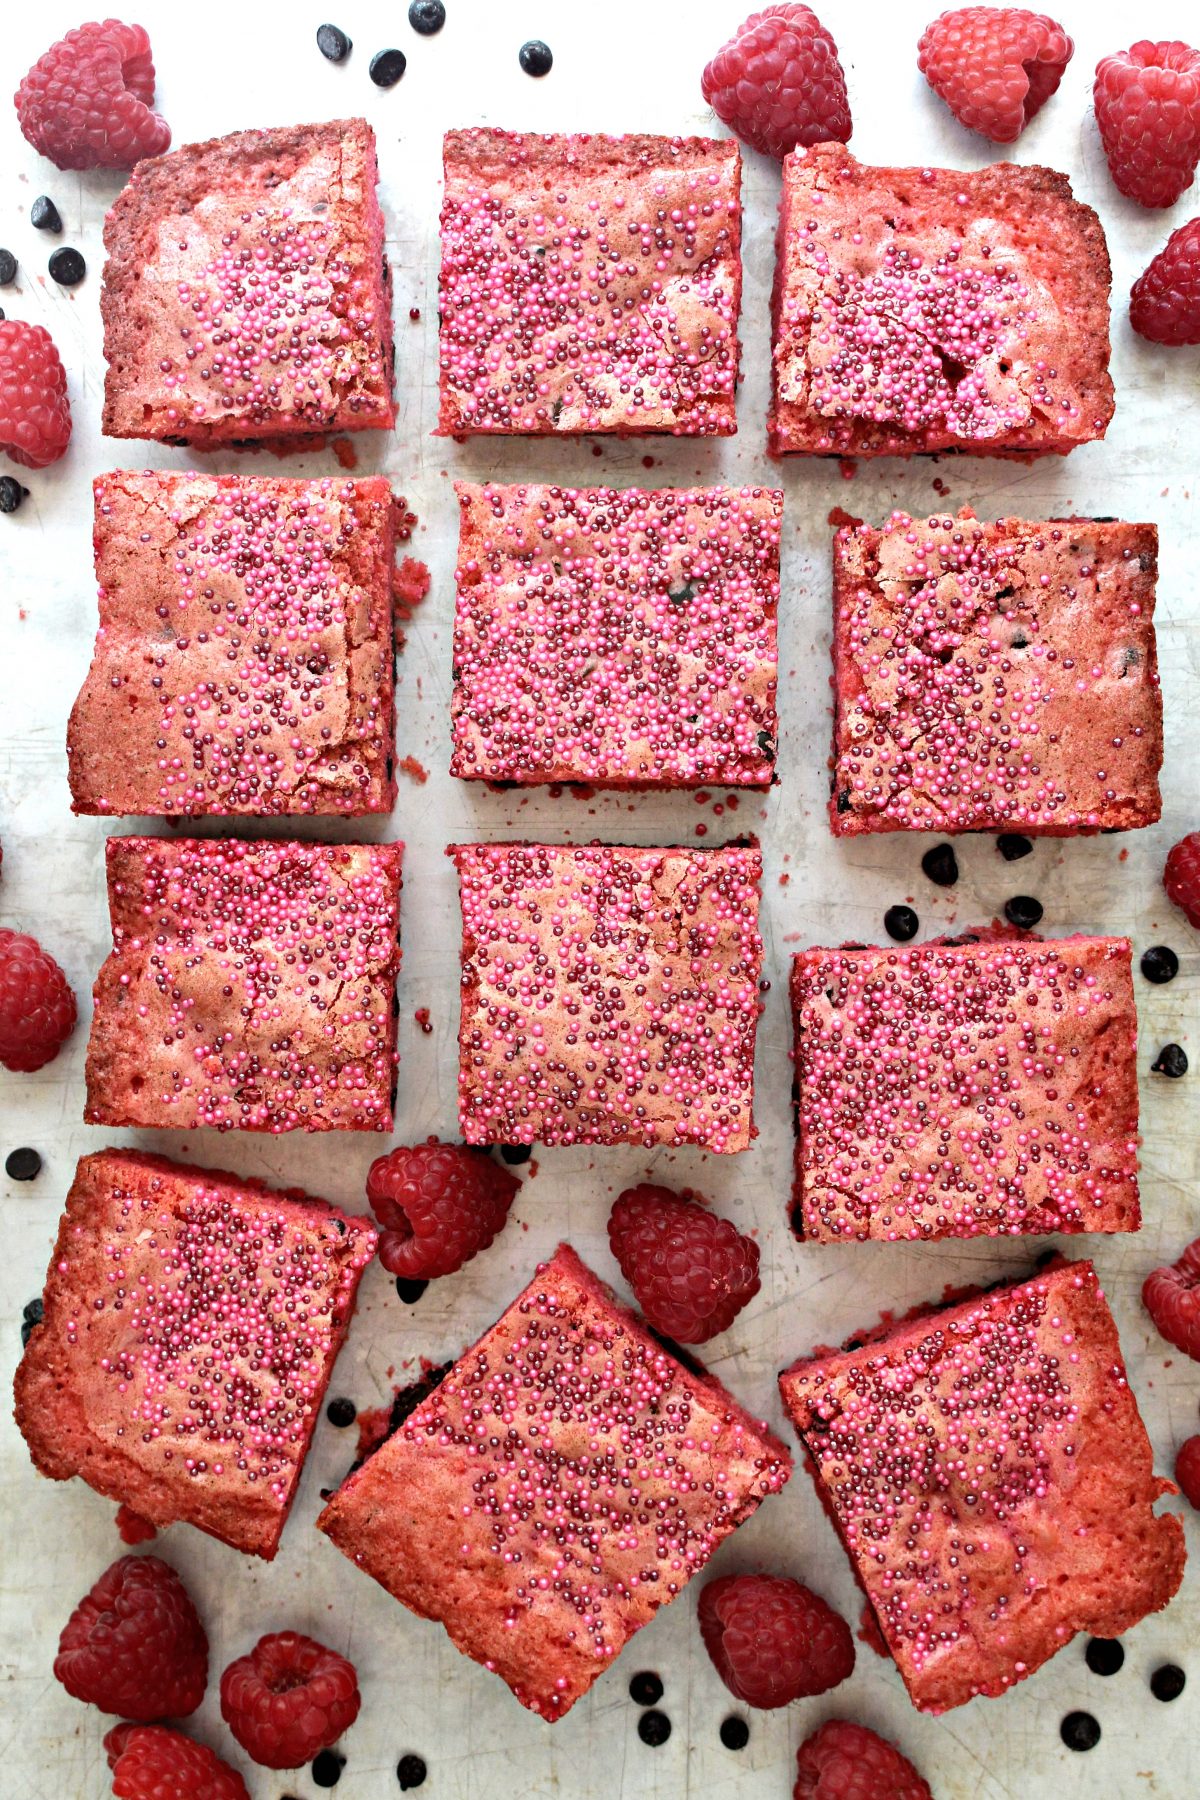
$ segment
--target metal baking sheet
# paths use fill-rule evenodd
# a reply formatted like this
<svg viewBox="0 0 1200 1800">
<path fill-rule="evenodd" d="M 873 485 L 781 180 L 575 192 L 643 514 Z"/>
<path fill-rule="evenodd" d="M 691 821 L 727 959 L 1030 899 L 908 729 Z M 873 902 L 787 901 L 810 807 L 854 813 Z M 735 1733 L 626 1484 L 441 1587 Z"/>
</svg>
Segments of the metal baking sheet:
<svg viewBox="0 0 1200 1800">
<path fill-rule="evenodd" d="M 803 1350 L 955 1284 L 1027 1269 L 1041 1242 L 799 1248 L 784 1222 L 791 1154 L 786 969 L 796 946 L 879 935 L 886 905 L 913 903 L 924 935 L 992 917 L 1015 890 L 1040 897 L 1048 932 L 1109 931 L 1176 948 L 1182 973 L 1169 987 L 1138 981 L 1145 1225 L 1139 1237 L 1068 1245 L 1094 1254 L 1117 1316 L 1132 1379 L 1164 1471 L 1179 1440 L 1199 1427 L 1200 1368 L 1167 1350 L 1140 1308 L 1141 1278 L 1197 1232 L 1200 938 L 1166 902 L 1158 880 L 1166 847 L 1200 822 L 1195 528 L 1200 352 L 1158 350 L 1134 340 L 1123 309 L 1130 282 L 1173 228 L 1200 208 L 1199 188 L 1164 215 L 1141 212 L 1110 185 L 1089 104 L 1093 66 L 1138 30 L 1186 38 L 1196 19 L 1186 0 L 1163 0 L 1145 20 L 1108 0 L 1067 0 L 1057 9 L 1078 42 L 1061 90 L 1011 153 L 1066 170 L 1106 223 L 1114 260 L 1116 417 L 1105 442 L 1030 465 L 975 459 L 864 464 L 847 480 L 836 463 L 769 464 L 764 452 L 776 167 L 748 153 L 740 434 L 728 442 L 435 440 L 439 139 L 449 125 L 710 132 L 698 73 L 752 0 L 650 0 L 634 9 L 552 0 L 448 0 L 444 33 L 419 39 L 399 6 L 352 0 L 333 15 L 355 40 L 350 60 L 334 68 L 316 52 L 317 11 L 212 0 L 201 10 L 142 0 L 158 70 L 158 96 L 178 144 L 232 130 L 365 113 L 378 131 L 397 320 L 399 419 L 394 436 L 356 439 L 360 471 L 386 473 L 420 517 L 412 546 L 434 575 L 400 661 L 398 751 L 429 771 L 424 783 L 404 776 L 392 820 L 251 828 L 333 838 L 400 837 L 406 841 L 397 1141 L 455 1135 L 457 900 L 445 843 L 477 837 L 705 842 L 753 829 L 765 847 L 764 927 L 770 988 L 758 1038 L 757 1144 L 745 1156 L 570 1150 L 538 1152 L 506 1232 L 489 1252 L 407 1309 L 375 1267 L 332 1387 L 364 1407 L 382 1402 L 419 1356 L 451 1356 L 493 1319 L 560 1237 L 615 1280 L 604 1229 L 612 1196 L 645 1175 L 700 1189 L 763 1245 L 763 1291 L 707 1357 L 740 1398 L 782 1429 L 774 1373 Z M 355 1659 L 365 1697 L 337 1794 L 358 1800 L 398 1794 L 394 1765 L 404 1751 L 426 1757 L 430 1800 L 533 1796 L 785 1800 L 799 1742 L 826 1716 L 850 1715 L 897 1739 L 944 1800 L 1189 1795 L 1200 1704 L 1200 1573 L 1191 1572 L 1173 1606 L 1128 1634 L 1124 1670 L 1107 1682 L 1087 1672 L 1079 1640 L 1003 1701 L 977 1701 L 939 1720 L 916 1714 L 891 1667 L 861 1645 L 854 1677 L 833 1695 L 752 1717 L 748 1748 L 725 1751 L 717 1727 L 734 1707 L 699 1643 L 694 1590 L 663 1612 L 564 1722 L 552 1727 L 521 1710 L 504 1687 L 354 1570 L 312 1527 L 320 1494 L 349 1464 L 349 1436 L 322 1422 L 278 1561 L 260 1565 L 179 1526 L 157 1544 L 189 1581 L 211 1634 L 213 1675 L 269 1628 L 311 1630 Z M 1025 862 L 1006 866 L 988 836 L 959 841 L 960 884 L 935 890 L 918 867 L 930 839 L 906 835 L 833 843 L 824 822 L 829 736 L 829 512 L 943 511 L 966 503 L 985 515 L 1109 514 L 1157 521 L 1163 531 L 1158 626 L 1166 714 L 1165 821 L 1141 834 L 1041 844 Z M 447 776 L 455 477 L 625 484 L 776 483 L 786 489 L 781 637 L 782 783 L 767 797 L 496 794 Z M 0 920 L 36 931 L 67 967 L 86 1015 L 67 1051 L 41 1074 L 0 1080 L 3 1149 L 32 1143 L 46 1160 L 35 1184 L 4 1183 L 1 1360 L 6 1376 L 18 1357 L 20 1306 L 37 1292 L 76 1157 L 110 1142 L 139 1142 L 184 1159 L 305 1186 L 359 1211 L 377 1138 L 102 1132 L 81 1125 L 87 994 L 106 947 L 101 821 L 70 816 L 64 757 L 65 716 L 88 663 L 95 620 L 89 479 L 120 465 L 321 473 L 333 457 L 215 456 L 100 439 L 100 229 L 118 177 L 59 174 L 24 145 L 9 110 L 1 132 L 0 237 L 22 264 L 3 308 L 49 326 L 68 367 L 76 436 L 65 460 L 28 480 L 31 498 L 0 526 Z M 108 1794 L 101 1716 L 69 1698 L 50 1675 L 57 1635 L 72 1605 L 120 1550 L 111 1507 L 78 1482 L 53 1486 L 35 1475 L 3 1406 L 3 1760 L 7 1792 L 32 1800 Z M 866 161 L 981 166 L 994 153 L 956 124 L 919 78 L 914 47 L 935 0 L 824 0 L 849 77 L 857 154 Z M 805 1577 L 856 1622 L 859 1604 L 849 1570 L 802 1472 L 720 1551 L 714 1571 L 763 1566 Z M 9 15 L 0 52 L 4 92 L 80 13 L 57 0 Z M 215 1678 L 192 1728 L 243 1767 L 256 1800 L 316 1796 L 309 1772 L 273 1776 L 241 1760 L 218 1717 Z M 674 1732 L 661 1749 L 642 1745 L 626 1683 L 639 1667 L 659 1671 Z M 1095 1713 L 1104 1737 L 1089 1756 L 1060 1743 L 1061 1715 L 1079 1706 Z M 67 292 L 43 273 L 57 240 L 84 251 L 89 277 Z M 387 43 L 403 47 L 409 69 L 390 93 L 369 83 L 368 58 Z M 1191 1685 L 1169 1708 L 1150 1697 L 1148 1674 L 1166 1659 L 1188 1668 Z M 1191 1054 L 1193 1074 L 1174 1084 L 1148 1073 L 1157 1048 L 1173 1039 Z M 519 44 L 539 35 L 554 48 L 553 73 L 534 82 L 517 67 Z M 29 203 L 44 191 L 60 206 L 64 238 L 51 241 L 28 225 Z"/>
</svg>

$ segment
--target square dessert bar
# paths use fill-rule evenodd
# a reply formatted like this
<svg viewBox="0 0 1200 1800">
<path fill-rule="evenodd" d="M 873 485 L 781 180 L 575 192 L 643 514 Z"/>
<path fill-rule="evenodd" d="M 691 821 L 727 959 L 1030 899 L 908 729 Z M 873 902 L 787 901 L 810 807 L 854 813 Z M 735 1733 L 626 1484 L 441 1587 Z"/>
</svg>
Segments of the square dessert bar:
<svg viewBox="0 0 1200 1800">
<path fill-rule="evenodd" d="M 91 669 L 69 719 L 67 758 L 76 813 L 168 815 L 368 814 L 390 811 L 394 802 L 393 605 L 393 499 L 386 480 L 325 477 L 311 481 L 164 472 L 115 472 L 95 480 L 95 548 L 100 616 Z"/>
<path fill-rule="evenodd" d="M 1172 1486 L 1153 1474 L 1151 1447 L 1123 1366 L 1115 1325 L 1091 1262 L 1059 1262 L 1037 1275 L 868 1333 L 851 1348 L 802 1359 L 779 1377 L 783 1400 L 808 1453 L 818 1493 L 846 1549 L 914 1705 L 936 1714 L 980 1696 L 999 1696 L 1054 1655 L 1078 1632 L 1114 1639 L 1168 1603 L 1180 1585 L 1186 1554 L 1181 1520 L 1153 1513 L 1154 1502 Z"/>
<path fill-rule="evenodd" d="M 813 949 L 794 957 L 791 979 L 798 1128 L 793 1226 L 799 1236 L 819 1241 L 1132 1231 L 1138 1230 L 1136 1017 L 1128 939 L 1077 937 L 1044 941 L 1000 930 L 912 947 Z"/>
<path fill-rule="evenodd" d="M 459 874 L 463 921 L 459 1088 L 460 1128 L 472 1144 L 696 1144 L 715 1153 L 745 1150 L 752 1137 L 753 1068 L 762 953 L 758 924 L 761 858 L 754 843 L 708 850 L 501 843 L 451 846 Z"/>
<path fill-rule="evenodd" d="M 159 1528 L 182 1520 L 249 1554 L 275 1557 L 333 1365 L 353 1315 L 357 1285 L 377 1243 L 371 1224 L 293 1190 L 282 1194 L 253 1181 L 136 1152 L 110 1149 L 82 1158 L 66 1201 L 45 1289 L 43 1321 L 34 1328 L 15 1380 L 16 1418 L 38 1470 L 57 1481 L 78 1475 L 100 1494 L 127 1505 Z"/>
<path fill-rule="evenodd" d="M 969 512 L 920 520 L 895 512 L 881 530 L 861 523 L 841 526 L 834 539 L 834 769 L 829 817 L 835 835 L 898 830 L 1018 832 L 1033 835 L 1064 835 L 1147 826 L 1161 815 L 1162 711 L 1153 620 L 1157 569 L 1157 528 L 1153 525 L 1084 520 L 979 522 Z"/>
<path fill-rule="evenodd" d="M 94 1011 L 86 1064 L 88 1123 L 188 1130 L 203 1126 L 264 1132 L 391 1129 L 395 1063 L 395 979 L 400 959 L 398 940 L 402 845 L 326 845 L 285 841 L 192 840 L 130 837 L 108 839 L 106 856 L 113 948 L 93 987 Z"/>
<path fill-rule="evenodd" d="M 733 141 L 645 135 L 527 134 L 480 128 L 445 134 L 440 279 L 440 433 L 669 433 L 677 435 L 727 435 L 735 432 L 741 266 L 740 154 Z"/>
<path fill-rule="evenodd" d="M 775 762 L 779 539 L 783 495 L 768 489 L 628 490 L 462 484 L 458 489 L 461 511 L 455 626 L 452 775 L 504 783 L 586 782 L 601 786 L 770 786 Z"/>
<path fill-rule="evenodd" d="M 1074 200 L 1067 177 L 1045 168 L 999 163 L 977 171 L 867 167 L 837 143 L 792 152 L 785 160 L 773 306 L 773 392 L 768 424 L 770 454 L 902 456 L 942 450 L 1032 454 L 1062 453 L 1104 434 L 1115 407 L 1108 370 L 1110 265 L 1103 231 L 1095 212 Z"/>
<path fill-rule="evenodd" d="M 441 1622 L 458 1649 L 501 1676 L 522 1704 L 551 1722 L 563 1716 L 658 1609 L 675 1598 L 728 1535 L 788 1480 L 792 1462 L 785 1447 L 698 1364 L 686 1368 L 611 1293 L 565 1244 L 490 1329 L 453 1365 L 336 1493 L 317 1522 L 338 1548 L 413 1612 Z"/>
<path fill-rule="evenodd" d="M 384 225 L 376 194 L 375 134 L 365 120 L 248 132 L 189 146 L 139 162 L 106 218 L 104 237 L 107 253 L 101 301 L 107 364 L 103 429 L 106 435 L 204 447 L 393 426 L 391 281 L 384 255 Z"/>
</svg>

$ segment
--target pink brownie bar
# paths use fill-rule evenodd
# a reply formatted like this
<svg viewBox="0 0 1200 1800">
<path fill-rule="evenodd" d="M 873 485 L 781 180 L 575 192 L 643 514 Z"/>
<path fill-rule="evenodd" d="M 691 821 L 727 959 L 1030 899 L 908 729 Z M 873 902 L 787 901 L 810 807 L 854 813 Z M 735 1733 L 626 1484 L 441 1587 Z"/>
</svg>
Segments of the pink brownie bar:
<svg viewBox="0 0 1200 1800">
<path fill-rule="evenodd" d="M 490 1330 L 471 1347 L 337 1492 L 317 1522 L 341 1551 L 413 1612 L 442 1623 L 457 1648 L 503 1678 L 521 1704 L 551 1721 L 561 1718 L 659 1609 L 676 1597 L 728 1535 L 788 1480 L 792 1461 L 782 1443 L 697 1364 L 685 1368 L 564 1244 Z"/>
<path fill-rule="evenodd" d="M 1001 163 L 976 171 L 865 167 L 840 144 L 823 143 L 785 158 L 773 308 L 773 393 L 768 424 L 770 454 L 877 456 L 956 450 L 998 455 L 1062 453 L 1104 434 L 1115 405 L 1108 371 L 1110 266 L 1103 230 L 1094 211 L 1074 200 L 1067 177 L 1045 168 Z"/>
<path fill-rule="evenodd" d="M 791 979 L 798 1132 L 793 1223 L 798 1235 L 817 1241 L 1136 1231 L 1141 1221 L 1137 1180 L 1138 1091 L 1130 942 L 1126 939 L 1075 937 L 1044 941 L 1013 934 L 967 936 L 910 947 L 813 949 L 794 957 Z"/>
<path fill-rule="evenodd" d="M 388 813 L 394 803 L 393 606 L 393 499 L 386 480 L 325 477 L 309 481 L 159 472 L 116 472 L 96 479 L 94 535 L 100 616 L 91 669 L 70 716 L 67 743 L 73 810 L 79 813 L 169 815 Z"/>
<path fill-rule="evenodd" d="M 1182 1522 L 1152 1509 L 1171 1484 L 1153 1474 L 1151 1447 L 1123 1366 L 1115 1325 L 1091 1262 L 1059 1262 L 1038 1275 L 872 1332 L 840 1352 L 816 1352 L 780 1375 L 782 1399 L 803 1442 L 819 1495 L 841 1538 L 915 1706 L 934 1714 L 1008 1689 L 1035 1671 L 1079 1632 L 1114 1639 L 1169 1602 L 1181 1583 L 1186 1555 Z"/>
<path fill-rule="evenodd" d="M 841 526 L 834 539 L 834 771 L 829 816 L 835 835 L 897 830 L 994 831 L 1063 835 L 1146 826 L 1161 815 L 1162 710 L 1153 619 L 1157 569 L 1156 526 L 1080 519 L 980 522 L 969 512 L 917 520 L 895 512 L 881 530 L 861 523 Z"/>
<path fill-rule="evenodd" d="M 388 429 L 393 425 L 391 283 L 384 255 L 384 224 L 376 194 L 375 134 L 365 120 L 354 119 L 244 133 L 191 145 L 139 163 L 108 214 L 104 234 L 107 257 L 101 303 L 107 364 L 103 428 L 106 435 L 204 447 L 240 442 L 320 436 L 329 430 Z"/>
<path fill-rule="evenodd" d="M 502 843 L 451 846 L 460 881 L 463 921 L 459 1094 L 460 1129 L 473 1144 L 696 1144 L 716 1153 L 744 1150 L 753 1136 L 753 1067 L 762 953 L 758 924 L 761 858 L 755 843 L 709 850 Z"/>
<path fill-rule="evenodd" d="M 353 1314 L 357 1285 L 377 1243 L 372 1226 L 314 1198 L 215 1171 L 182 1166 L 144 1153 L 111 1149 L 81 1159 L 67 1199 L 45 1288 L 43 1321 L 34 1328 L 15 1380 L 16 1418 L 38 1470 L 57 1481 L 78 1475 L 100 1494 L 128 1505 L 159 1528 L 182 1520 L 247 1553 L 273 1559 L 291 1506 L 330 1374 Z"/>
<path fill-rule="evenodd" d="M 108 839 L 106 856 L 113 948 L 94 985 L 94 1013 L 87 1055 L 87 1123 L 187 1130 L 202 1126 L 268 1132 L 391 1129 L 395 1063 L 395 979 L 400 959 L 398 940 L 402 845 L 349 845 L 130 837 Z"/>
<path fill-rule="evenodd" d="M 725 435 L 735 432 L 741 268 L 740 154 L 733 141 L 646 135 L 527 134 L 480 127 L 445 134 L 440 291 L 440 433 L 595 433 Z"/>
<path fill-rule="evenodd" d="M 586 782 L 601 786 L 767 786 L 772 782 L 778 726 L 775 709 L 781 493 L 763 488 L 660 490 L 462 484 L 455 632 L 452 775 L 515 783 Z"/>
</svg>

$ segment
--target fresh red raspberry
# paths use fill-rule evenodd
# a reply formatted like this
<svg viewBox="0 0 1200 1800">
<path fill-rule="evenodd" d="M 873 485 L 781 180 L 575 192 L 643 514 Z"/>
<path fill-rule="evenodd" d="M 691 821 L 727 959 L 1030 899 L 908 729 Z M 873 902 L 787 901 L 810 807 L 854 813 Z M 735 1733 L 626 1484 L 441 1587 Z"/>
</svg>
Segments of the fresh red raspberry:
<svg viewBox="0 0 1200 1800">
<path fill-rule="evenodd" d="M 1193 1508 L 1200 1510 L 1200 1435 L 1193 1435 L 1184 1441 L 1177 1453 L 1174 1470 L 1175 1481 L 1187 1500 Z"/>
<path fill-rule="evenodd" d="M 481 1150 L 431 1140 L 423 1145 L 396 1148 L 370 1165 L 367 1180 L 367 1198 L 382 1228 L 379 1244 L 379 1260 L 392 1275 L 408 1279 L 428 1279 L 452 1273 L 490 1245 L 504 1226 L 520 1181 Z"/>
<path fill-rule="evenodd" d="M 1200 1361 L 1200 1237 L 1189 1244 L 1175 1263 L 1152 1271 L 1143 1284 L 1142 1295 L 1143 1302 L 1161 1336 L 1193 1360 Z"/>
<path fill-rule="evenodd" d="M 105 1735 L 104 1744 L 113 1774 L 113 1793 L 117 1800 L 251 1800 L 242 1775 L 205 1746 L 177 1731 L 156 1725 L 122 1724 Z"/>
<path fill-rule="evenodd" d="M 778 160 L 795 147 L 827 140 L 848 141 L 852 126 L 845 79 L 833 38 L 809 7 L 799 4 L 773 4 L 751 15 L 704 69 L 701 81 L 703 98 L 744 143 Z"/>
<path fill-rule="evenodd" d="M 1179 41 L 1153 43 L 1142 39 L 1128 51 L 1106 57 L 1097 66 L 1093 92 L 1095 110 L 1103 147 L 1115 185 L 1123 194 L 1148 208 L 1170 207 L 1191 184 L 1200 155 L 1200 53 Z"/>
<path fill-rule="evenodd" d="M 1021 8 L 974 6 L 945 11 L 927 27 L 918 44 L 918 64 L 927 81 L 963 125 L 998 143 L 1012 143 L 1056 91 L 1075 47 L 1069 34 L 1051 17 Z"/>
<path fill-rule="evenodd" d="M 54 1060 L 76 1022 L 76 997 L 57 962 L 28 935 L 0 927 L 0 1064 L 11 1070 L 29 1073 Z"/>
<path fill-rule="evenodd" d="M 1129 313 L 1133 329 L 1146 339 L 1161 344 L 1175 346 L 1200 344 L 1200 218 L 1195 218 L 1176 230 L 1131 288 Z"/>
<path fill-rule="evenodd" d="M 20 320 L 0 319 L 0 449 L 21 466 L 38 469 L 57 461 L 65 453 L 71 436 L 71 417 L 65 370 L 49 333 L 42 327 Z"/>
<path fill-rule="evenodd" d="M 185 1716 L 201 1705 L 207 1681 L 208 1649 L 206 1634 L 190 1597 L 177 1572 L 156 1556 L 124 1556 L 110 1566 L 75 1609 L 61 1634 L 53 1673 L 70 1694 L 105 1711 L 139 1721 Z"/>
<path fill-rule="evenodd" d="M 111 19 L 73 29 L 40 58 L 22 81 L 14 99 L 22 132 L 33 147 L 65 171 L 101 167 L 128 170 L 141 158 L 159 155 L 169 147 L 171 135 L 164 118 L 152 111 L 155 75 L 149 40 L 144 28 Z"/>
<path fill-rule="evenodd" d="M 725 1330 L 759 1289 L 759 1246 L 692 1198 L 652 1184 L 640 1184 L 621 1193 L 612 1209 L 607 1227 L 611 1248 L 649 1324 L 679 1343 L 700 1343 Z"/>
<path fill-rule="evenodd" d="M 915 1768 L 892 1744 L 861 1724 L 835 1718 L 826 1722 L 801 1745 L 797 1755 L 798 1773 L 792 1800 L 933 1800 L 931 1789 Z"/>
<path fill-rule="evenodd" d="M 249 1653 L 227 1666 L 220 1683 L 221 1714 L 236 1740 L 256 1763 L 272 1769 L 292 1769 L 310 1762 L 321 1750 L 331 1747 L 356 1720 L 361 1702 L 355 1668 L 348 1660 L 310 1637 L 291 1631 L 263 1636 Z"/>
<path fill-rule="evenodd" d="M 835 1687 L 854 1671 L 855 1651 L 849 1625 L 823 1599 L 793 1579 L 760 1573 L 722 1577 L 704 1586 L 699 1599 L 699 1622 L 704 1644 L 720 1676 L 735 1697 L 752 1707 L 770 1709 L 786 1706 L 798 1698 L 818 1695 Z"/>
<path fill-rule="evenodd" d="M 1175 844 L 1168 853 L 1164 869 L 1163 884 L 1169 899 L 1184 912 L 1192 926 L 1200 930 L 1200 832 L 1192 832 Z"/>
</svg>

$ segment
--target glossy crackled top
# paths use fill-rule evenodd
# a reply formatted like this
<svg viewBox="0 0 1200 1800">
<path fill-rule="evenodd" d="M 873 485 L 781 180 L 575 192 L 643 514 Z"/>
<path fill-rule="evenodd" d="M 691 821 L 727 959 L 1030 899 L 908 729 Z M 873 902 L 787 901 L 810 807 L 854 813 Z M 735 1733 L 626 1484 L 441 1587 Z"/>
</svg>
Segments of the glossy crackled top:
<svg viewBox="0 0 1200 1800">
<path fill-rule="evenodd" d="M 1162 713 L 1153 622 L 1157 565 L 1155 526 L 1081 520 L 979 522 L 969 514 L 916 520 L 896 512 L 880 531 L 864 524 L 840 528 L 835 539 L 835 766 L 830 818 L 835 833 L 899 829 L 1066 833 L 1145 826 L 1161 814 L 1158 773 L 1162 757 Z"/>
<path fill-rule="evenodd" d="M 600 784 L 769 784 L 775 752 L 776 621 L 782 493 L 764 489 L 617 490 L 490 485 L 458 488 L 462 512 L 454 650 L 454 775 L 523 782 L 580 780 Z"/>
<path fill-rule="evenodd" d="M 385 481 L 326 478 L 310 481 L 145 472 L 108 474 L 95 482 L 95 531 L 100 623 L 90 675 L 73 711 L 67 738 L 75 809 L 105 813 L 200 814 L 357 813 L 387 809 L 394 788 L 387 767 L 392 754 L 391 493 Z"/>
<path fill-rule="evenodd" d="M 460 1647 L 498 1671 L 525 1705 L 551 1719 L 559 1717 L 607 1666 L 633 1632 L 679 1592 L 744 1516 L 789 1479 L 790 1457 L 776 1438 L 748 1416 L 718 1383 L 687 1371 L 563 1245 L 520 1296 L 338 1493 L 320 1522 L 342 1549 L 410 1605 L 443 1621 Z"/>
<path fill-rule="evenodd" d="M 1136 1026 L 1128 940 L 1073 938 L 1044 942 L 1015 939 L 882 949 L 811 950 L 795 957 L 792 978 L 799 1131 L 797 1174 L 805 1237 L 900 1239 L 1138 1228 Z"/>
<path fill-rule="evenodd" d="M 645 431 L 706 435 L 734 432 L 740 293 L 740 158 L 732 142 L 651 136 L 535 135 L 474 128 L 446 135 L 440 288 L 441 426 L 443 433 Z"/>
<path fill-rule="evenodd" d="M 459 871 L 463 918 L 463 970 L 459 1096 L 463 1135 L 472 1143 L 698 1143 L 718 1152 L 743 1149 L 752 1137 L 753 1058 L 762 949 L 757 923 L 761 861 L 756 845 L 707 850 L 495 844 L 451 847 Z"/>
<path fill-rule="evenodd" d="M 87 1068 L 89 1122 L 187 1128 L 200 1125 L 268 1131 L 390 1128 L 394 1055 L 393 985 L 398 964 L 398 901 L 401 847 L 117 837 L 106 845 L 114 949 L 98 977 Z"/>
</svg>

